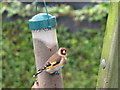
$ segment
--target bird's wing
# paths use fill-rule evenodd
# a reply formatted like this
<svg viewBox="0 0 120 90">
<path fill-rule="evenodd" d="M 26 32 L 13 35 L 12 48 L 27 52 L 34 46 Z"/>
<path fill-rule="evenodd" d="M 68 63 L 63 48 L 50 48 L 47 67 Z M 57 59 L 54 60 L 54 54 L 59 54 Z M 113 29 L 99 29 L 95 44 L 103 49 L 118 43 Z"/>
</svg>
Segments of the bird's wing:
<svg viewBox="0 0 120 90">
<path fill-rule="evenodd" d="M 46 69 L 50 69 L 53 70 L 58 68 L 59 70 L 66 62 L 66 58 L 60 57 L 62 58 L 59 63 L 56 64 L 52 66 L 52 65 Z"/>
<path fill-rule="evenodd" d="M 56 53 L 50 57 L 46 62 L 44 66 L 47 68 L 45 69 L 48 69 L 60 63 L 62 57 L 60 56 Z"/>
</svg>

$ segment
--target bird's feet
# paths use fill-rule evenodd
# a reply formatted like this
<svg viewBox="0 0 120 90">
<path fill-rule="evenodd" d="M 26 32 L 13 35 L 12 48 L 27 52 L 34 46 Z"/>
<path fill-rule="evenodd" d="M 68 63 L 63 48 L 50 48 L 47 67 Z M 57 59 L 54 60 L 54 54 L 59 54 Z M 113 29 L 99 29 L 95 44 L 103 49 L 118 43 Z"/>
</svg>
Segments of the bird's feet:
<svg viewBox="0 0 120 90">
<path fill-rule="evenodd" d="M 55 75 L 60 75 L 60 72 L 56 71 L 55 70 Z"/>
<path fill-rule="evenodd" d="M 49 74 L 52 75 L 60 75 L 60 72 L 56 71 L 54 72 Z"/>
</svg>

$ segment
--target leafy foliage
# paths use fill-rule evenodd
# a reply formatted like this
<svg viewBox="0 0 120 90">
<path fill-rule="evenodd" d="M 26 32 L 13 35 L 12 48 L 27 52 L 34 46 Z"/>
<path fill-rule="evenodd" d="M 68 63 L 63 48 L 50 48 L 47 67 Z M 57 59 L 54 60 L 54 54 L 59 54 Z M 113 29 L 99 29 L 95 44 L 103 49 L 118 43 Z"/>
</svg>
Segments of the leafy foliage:
<svg viewBox="0 0 120 90">
<path fill-rule="evenodd" d="M 103 21 L 106 16 L 107 16 L 109 4 L 107 3 L 103 3 L 105 4 L 101 3 L 94 6 L 95 7 L 89 6 L 84 7 L 82 10 L 75 10 L 75 12 L 74 12 L 76 17 L 75 20 L 80 20 L 81 21 L 85 19 L 88 19 L 90 21 L 96 21 L 100 20 L 98 21 Z"/>
<path fill-rule="evenodd" d="M 101 47 L 103 38 L 103 33 L 102 31 L 90 30 L 83 30 L 85 31 L 80 30 L 80 31 L 73 34 L 68 33 L 67 34 L 68 30 L 67 28 L 59 27 L 58 34 L 58 38 L 59 44 L 60 46 L 64 46 L 68 48 L 68 62 L 65 66 L 63 70 L 64 80 L 65 87 L 74 88 L 78 87 L 81 88 L 91 88 L 95 87 L 96 83 L 98 69 L 100 56 L 101 51 Z"/>
<path fill-rule="evenodd" d="M 32 81 L 33 78 L 30 78 L 34 72 L 35 69 L 34 58 L 32 50 L 32 44 L 31 35 L 30 31 L 29 31 L 27 26 L 27 22 L 22 22 L 21 20 L 17 20 L 19 21 L 7 23 L 3 23 L 3 38 L 2 43 L 3 48 L 2 52 L 3 66 L 3 87 L 7 87 L 11 88 L 16 87 L 30 87 L 27 85 L 32 85 L 33 82 Z M 21 84 L 25 83 L 24 84 L 24 85 Z"/>
<path fill-rule="evenodd" d="M 81 21 L 87 19 L 90 21 L 99 21 L 97 20 L 103 21 L 106 16 L 107 16 L 109 5 L 109 3 L 101 3 L 97 4 L 93 6 L 88 6 L 81 8 L 83 9 L 74 10 L 74 8 L 72 6 L 64 4 L 53 6 L 50 7 L 50 6 L 47 7 L 49 11 L 49 13 L 52 13 L 50 14 L 57 16 L 55 17 L 62 16 L 73 16 L 74 20 L 79 20 Z M 32 7 L 35 7 L 35 3 L 23 5 L 21 2 L 11 2 L 13 3 L 4 2 L 3 4 L 3 8 L 1 9 L 0 10 L 3 14 L 5 11 L 8 12 L 7 16 L 10 17 L 17 14 L 22 17 L 24 17 L 34 15 L 34 12 L 32 13 L 31 11 L 35 11 L 35 8 Z M 45 12 L 44 8 L 40 6 L 38 8 L 39 11 L 37 12 Z M 23 8 L 24 6 L 24 10 Z"/>
<path fill-rule="evenodd" d="M 103 31 L 93 30 L 81 30 L 73 34 L 69 33 L 67 27 L 63 26 L 59 26 L 58 28 L 57 26 L 57 34 L 58 38 L 59 46 L 63 46 L 67 48 L 68 48 L 68 63 L 63 67 L 63 71 L 64 83 L 66 88 L 73 88 L 78 87 L 82 88 L 91 87 L 95 87 L 98 70 L 100 55 L 102 42 L 103 36 Z M 12 88 L 16 87 L 23 88 L 30 88 L 35 80 L 32 76 L 36 70 L 35 67 L 35 62 L 34 57 L 32 44 L 32 40 L 31 33 L 28 27 L 27 28 L 28 24 L 27 20 L 21 21 L 23 20 L 18 19 L 16 22 L 3 23 L 3 37 L 2 44 L 3 48 L 2 52 L 3 66 L 3 87 L 7 87 Z"/>
</svg>

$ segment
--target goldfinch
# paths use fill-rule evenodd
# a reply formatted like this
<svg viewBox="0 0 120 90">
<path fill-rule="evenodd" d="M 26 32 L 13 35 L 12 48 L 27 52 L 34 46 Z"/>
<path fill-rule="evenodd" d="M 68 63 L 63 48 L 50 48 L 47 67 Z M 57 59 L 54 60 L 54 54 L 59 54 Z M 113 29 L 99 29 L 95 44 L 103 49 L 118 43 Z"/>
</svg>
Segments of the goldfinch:
<svg viewBox="0 0 120 90">
<path fill-rule="evenodd" d="M 35 80 L 33 87 L 32 85 L 32 90 L 35 90 L 36 87 L 37 89 L 39 85 L 38 80 L 38 78 L 36 78 L 36 82 Z"/>
<path fill-rule="evenodd" d="M 66 65 L 67 56 L 66 58 L 67 54 L 66 48 L 61 47 L 58 51 L 49 58 L 44 65 L 43 68 L 39 69 L 35 75 L 32 76 L 35 77 L 42 72 L 45 71 L 51 74 L 55 74 L 53 73 L 59 74 L 58 70 L 60 70 L 65 63 Z"/>
</svg>

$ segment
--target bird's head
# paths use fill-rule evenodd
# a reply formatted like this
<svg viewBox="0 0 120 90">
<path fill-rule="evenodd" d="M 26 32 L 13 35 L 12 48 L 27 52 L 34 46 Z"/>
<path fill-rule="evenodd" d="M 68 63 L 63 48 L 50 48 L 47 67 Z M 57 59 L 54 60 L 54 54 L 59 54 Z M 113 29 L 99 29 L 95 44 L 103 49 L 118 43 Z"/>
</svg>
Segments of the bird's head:
<svg viewBox="0 0 120 90">
<path fill-rule="evenodd" d="M 58 50 L 58 54 L 61 56 L 66 56 L 67 54 L 67 49 L 63 47 L 62 47 Z"/>
</svg>

